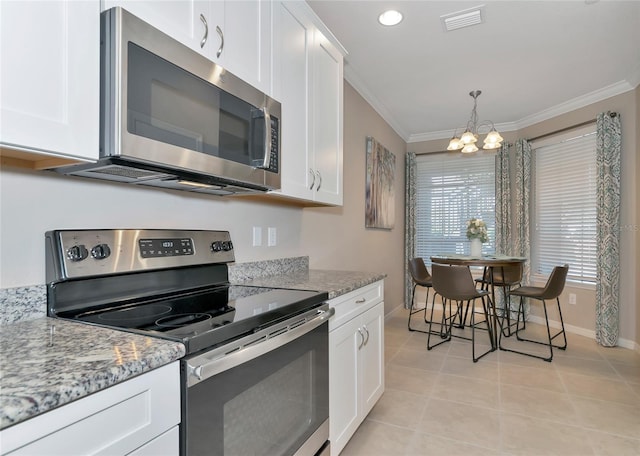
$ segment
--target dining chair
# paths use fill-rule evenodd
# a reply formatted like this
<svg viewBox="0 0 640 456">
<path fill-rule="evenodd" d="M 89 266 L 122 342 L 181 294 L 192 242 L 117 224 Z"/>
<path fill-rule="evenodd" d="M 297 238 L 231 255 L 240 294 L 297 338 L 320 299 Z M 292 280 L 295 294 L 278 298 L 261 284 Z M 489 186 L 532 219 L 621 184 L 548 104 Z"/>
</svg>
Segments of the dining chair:
<svg viewBox="0 0 640 456">
<path fill-rule="evenodd" d="M 470 340 L 472 345 L 472 358 L 475 363 L 485 355 L 494 350 L 493 337 L 487 306 L 485 299 L 489 294 L 488 290 L 477 289 L 468 266 L 448 266 L 433 263 L 432 268 L 432 280 L 434 292 L 427 344 L 428 351 L 445 342 L 451 341 L 452 337 Z M 452 333 L 455 319 L 461 315 L 465 301 L 471 308 L 471 338 Z M 440 335 L 442 340 L 432 346 L 430 342 L 431 336 L 439 333 L 431 328 L 434 323 L 435 294 L 439 294 L 442 298 L 442 314 Z M 476 357 L 475 349 L 476 341 L 475 332 L 476 328 L 488 331 L 490 346 L 488 350 Z M 475 323 L 475 315 L 481 312 L 475 311 L 475 301 L 480 297 L 482 304 L 482 311 L 485 320 Z M 452 303 L 457 303 L 454 310 Z M 486 328 L 480 327 L 484 323 Z"/>
<path fill-rule="evenodd" d="M 566 263 L 564 266 L 555 266 L 544 287 L 528 286 L 519 287 L 511 291 L 511 295 L 516 296 L 520 296 L 520 301 L 517 316 L 518 321 L 521 317 L 524 323 L 524 299 L 529 298 L 536 300 L 541 301 L 544 311 L 546 325 L 547 341 L 534 340 L 521 337 L 519 333 L 520 329 L 516 321 L 516 340 L 529 342 L 548 346 L 549 350 L 549 357 L 541 356 L 533 353 L 516 350 L 509 348 L 504 348 L 500 345 L 501 339 L 501 335 L 499 341 L 499 346 L 501 350 L 522 354 L 551 362 L 553 357 L 553 348 L 564 350 L 568 347 L 559 298 L 564 289 L 569 268 Z M 556 299 L 558 309 L 561 328 L 557 333 L 552 336 L 548 316 L 546 301 Z M 563 345 L 554 345 L 552 340 L 562 334 L 564 341 Z"/>
<path fill-rule="evenodd" d="M 427 293 L 425 303 L 423 318 L 425 323 L 429 323 L 427 316 L 428 301 L 429 297 L 429 292 L 432 287 L 432 278 L 422 258 L 418 257 L 408 260 L 408 268 L 412 279 L 413 285 L 411 303 L 409 311 L 408 327 L 409 331 L 416 331 L 426 333 L 426 331 L 411 327 L 411 318 L 415 313 L 419 313 L 423 309 L 415 309 L 415 291 L 418 286 L 425 287 Z"/>
<path fill-rule="evenodd" d="M 523 274 L 523 263 L 518 263 L 504 266 L 485 267 L 482 278 L 478 278 L 475 280 L 477 284 L 480 284 L 482 289 L 489 290 L 489 286 L 497 287 L 502 289 L 504 301 L 503 320 L 506 319 L 506 325 L 501 325 L 502 334 L 506 337 L 511 337 L 513 326 L 520 324 L 517 318 L 515 323 L 511 323 L 511 291 L 514 286 L 521 286 Z M 522 331 L 526 328 L 526 322 L 523 321 Z"/>
</svg>

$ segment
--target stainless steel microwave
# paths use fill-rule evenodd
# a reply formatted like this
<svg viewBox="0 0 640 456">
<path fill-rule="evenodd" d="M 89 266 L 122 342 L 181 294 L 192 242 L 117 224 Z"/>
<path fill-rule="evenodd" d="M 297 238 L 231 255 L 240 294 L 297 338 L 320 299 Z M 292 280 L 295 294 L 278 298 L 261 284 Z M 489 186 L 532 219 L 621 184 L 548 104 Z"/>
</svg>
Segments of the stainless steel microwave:
<svg viewBox="0 0 640 456">
<path fill-rule="evenodd" d="M 281 104 L 201 55 L 119 7 L 101 13 L 101 75 L 100 158 L 98 162 L 57 169 L 61 173 L 143 185 L 223 195 L 233 193 L 260 192 L 280 188 L 280 152 Z"/>
</svg>

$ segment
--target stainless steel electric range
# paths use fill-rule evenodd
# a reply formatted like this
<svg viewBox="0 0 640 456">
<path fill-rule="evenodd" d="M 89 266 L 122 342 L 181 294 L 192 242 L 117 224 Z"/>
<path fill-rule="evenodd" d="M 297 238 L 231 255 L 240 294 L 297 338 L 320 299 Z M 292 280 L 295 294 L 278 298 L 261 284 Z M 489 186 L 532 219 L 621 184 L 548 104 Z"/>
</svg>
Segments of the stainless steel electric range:
<svg viewBox="0 0 640 456">
<path fill-rule="evenodd" d="M 326 305 L 327 293 L 323 292 L 230 285 L 228 278 L 228 264 L 234 261 L 234 248 L 228 232 L 196 230 L 59 230 L 46 233 L 46 267 L 49 316 L 109 327 L 183 342 L 187 354 L 181 361 L 181 396 L 182 411 L 180 446 L 182 455 L 305 455 L 328 454 L 328 322 L 333 310 Z"/>
</svg>

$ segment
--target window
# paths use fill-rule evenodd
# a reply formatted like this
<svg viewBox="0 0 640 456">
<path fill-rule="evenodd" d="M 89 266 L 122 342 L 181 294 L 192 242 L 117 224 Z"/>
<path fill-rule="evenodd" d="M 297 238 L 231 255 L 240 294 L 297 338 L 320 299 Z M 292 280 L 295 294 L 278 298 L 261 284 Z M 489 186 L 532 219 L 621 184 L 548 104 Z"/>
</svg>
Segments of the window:
<svg viewBox="0 0 640 456">
<path fill-rule="evenodd" d="M 595 124 L 573 133 L 532 144 L 533 173 L 532 212 L 531 218 L 533 230 L 531 234 L 532 256 L 532 273 L 547 277 L 555 265 L 569 264 L 569 280 L 587 283 L 596 283 L 596 143 Z"/>
<path fill-rule="evenodd" d="M 429 265 L 431 256 L 444 253 L 469 254 L 469 242 L 466 236 L 466 223 L 470 218 L 477 217 L 486 222 L 489 235 L 489 242 L 483 244 L 483 253 L 493 253 L 495 237 L 495 155 L 486 153 L 474 155 L 444 153 L 417 155 L 416 160 L 416 254 L 424 259 Z"/>
</svg>

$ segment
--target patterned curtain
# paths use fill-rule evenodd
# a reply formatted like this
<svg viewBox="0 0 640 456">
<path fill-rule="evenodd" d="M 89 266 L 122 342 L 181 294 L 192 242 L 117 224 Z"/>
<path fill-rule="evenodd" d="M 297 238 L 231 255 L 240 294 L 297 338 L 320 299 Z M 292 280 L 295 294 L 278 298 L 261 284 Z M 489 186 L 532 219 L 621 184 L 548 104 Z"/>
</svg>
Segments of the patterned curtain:
<svg viewBox="0 0 640 456">
<path fill-rule="evenodd" d="M 596 268 L 597 277 L 596 290 L 596 341 L 603 346 L 615 346 L 618 340 L 619 324 L 619 297 L 620 253 L 619 249 L 620 217 L 621 138 L 621 124 L 619 114 L 606 112 L 597 115 L 597 144 L 596 148 L 597 184 L 597 248 L 599 253 Z"/>
<path fill-rule="evenodd" d="M 509 254 L 526 258 L 531 259 L 530 233 L 530 203 L 531 181 L 531 165 L 532 153 L 531 144 L 526 140 L 522 139 L 518 139 L 515 144 L 516 151 L 515 156 L 515 223 L 512 235 L 513 240 Z M 522 284 L 529 284 L 530 278 L 530 262 L 525 262 L 523 268 L 523 275 Z M 528 301 L 525 301 L 525 317 L 528 316 L 530 307 Z M 511 311 L 517 311 L 518 302 L 511 302 Z"/>
<path fill-rule="evenodd" d="M 413 284 L 411 276 L 408 270 L 408 261 L 416 256 L 415 240 L 416 230 L 416 219 L 415 215 L 416 205 L 416 155 L 413 151 L 406 154 L 405 193 L 405 263 L 404 261 L 405 280 L 404 307 L 407 309 L 411 307 L 412 288 Z"/>
<path fill-rule="evenodd" d="M 495 184 L 496 202 L 495 225 L 495 249 L 497 254 L 509 254 L 511 243 L 511 192 L 509 168 L 509 154 L 512 146 L 508 143 L 504 143 L 497 153 L 495 167 Z"/>
</svg>

